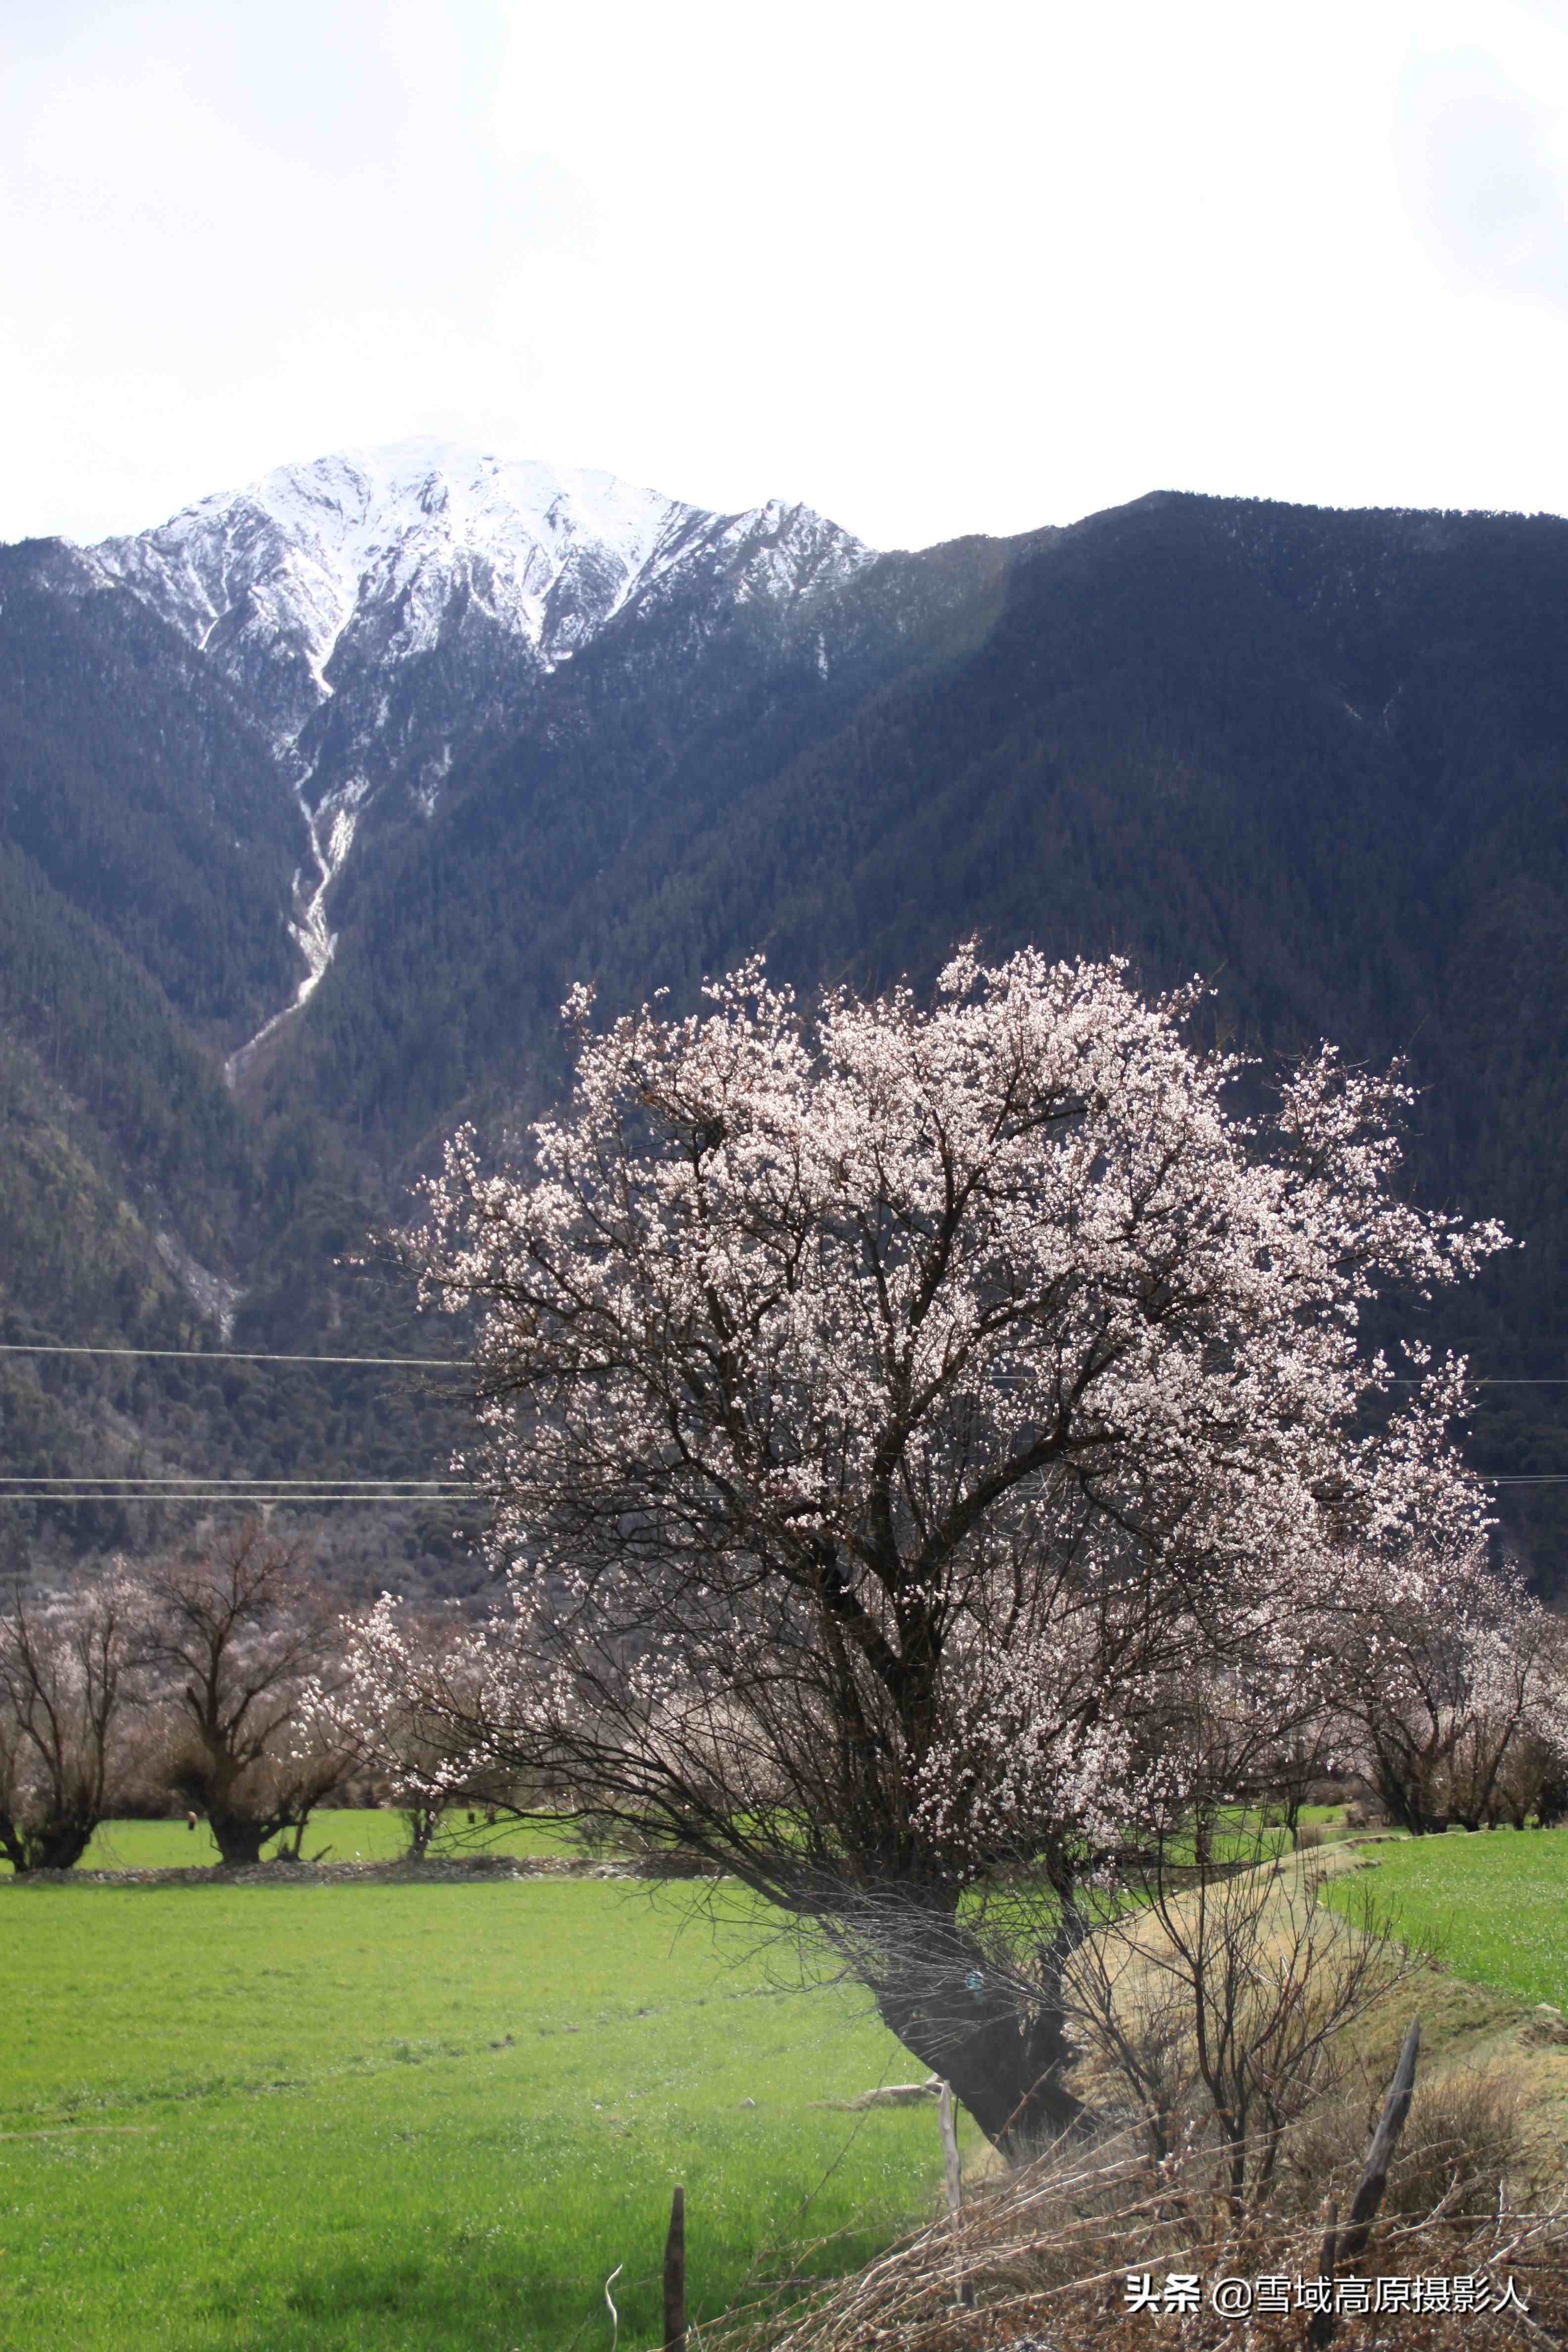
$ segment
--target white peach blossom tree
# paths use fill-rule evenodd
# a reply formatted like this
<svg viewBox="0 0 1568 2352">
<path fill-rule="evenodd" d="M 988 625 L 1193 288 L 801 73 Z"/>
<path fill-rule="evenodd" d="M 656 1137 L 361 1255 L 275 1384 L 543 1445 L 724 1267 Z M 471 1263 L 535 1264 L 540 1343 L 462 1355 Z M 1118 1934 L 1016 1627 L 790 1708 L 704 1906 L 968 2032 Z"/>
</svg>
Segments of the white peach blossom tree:
<svg viewBox="0 0 1568 2352">
<path fill-rule="evenodd" d="M 332 1676 L 311 1678 L 301 1714 L 302 1744 L 339 1749 L 385 1791 L 401 1813 L 409 1836 L 409 1857 L 422 1862 L 453 1807 L 481 1802 L 492 1812 L 497 1795 L 507 1793 L 478 1769 L 479 1743 L 470 1726 L 478 1724 L 490 1675 L 483 1641 L 456 1603 L 420 1611 L 385 1592 L 373 1605 L 343 1616 Z"/>
<path fill-rule="evenodd" d="M 1410 1580 L 1416 1522 L 1478 1531 L 1483 1508 L 1446 1433 L 1463 1400 L 1463 1367 L 1425 1369 L 1402 1405 L 1391 1365 L 1362 1342 L 1364 1308 L 1383 1290 L 1425 1296 L 1471 1273 L 1505 1236 L 1412 1206 L 1396 1187 L 1405 1080 L 1352 1069 L 1327 1047 L 1285 1075 L 1266 1113 L 1236 1107 L 1259 1072 L 1200 1043 L 1201 987 L 1143 1002 L 1120 963 L 1053 962 L 1029 950 L 991 966 L 962 948 L 926 1006 L 905 986 L 872 1000 L 834 990 L 808 1012 L 755 961 L 708 989 L 704 1010 L 678 1020 L 654 1003 L 595 1033 L 586 989 L 565 1007 L 578 1052 L 570 1105 L 531 1129 L 530 1167 L 495 1171 L 468 1130 L 455 1137 L 406 1250 L 430 1301 L 479 1313 L 479 1436 L 468 1466 L 494 1503 L 489 1548 L 509 1597 L 475 1644 L 483 1669 L 452 1727 L 493 1766 L 563 1775 L 596 1816 L 704 1856 L 837 1943 L 905 2044 L 947 2076 L 994 2139 L 1021 2147 L 1072 2118 L 1058 1985 L 1079 1886 L 1181 1803 L 1186 1742 L 1164 1737 L 1201 1672 L 1288 1714 L 1321 1672 L 1380 1558 Z M 1000 1970 L 985 1910 L 1020 1921 L 1019 1890 L 1046 1891 Z"/>
<path fill-rule="evenodd" d="M 1493 1562 L 1484 1543 L 1460 1540 L 1425 1549 L 1415 1588 L 1369 1580 L 1369 1591 L 1341 1647 L 1342 1674 L 1334 1707 L 1343 1752 L 1371 1784 L 1392 1819 L 1416 1837 L 1455 1825 L 1475 1830 L 1507 1814 L 1521 1826 L 1526 1811 L 1545 1809 L 1551 1786 L 1563 1781 L 1568 1752 L 1568 1627 L 1531 1592 L 1515 1564 Z"/>
</svg>

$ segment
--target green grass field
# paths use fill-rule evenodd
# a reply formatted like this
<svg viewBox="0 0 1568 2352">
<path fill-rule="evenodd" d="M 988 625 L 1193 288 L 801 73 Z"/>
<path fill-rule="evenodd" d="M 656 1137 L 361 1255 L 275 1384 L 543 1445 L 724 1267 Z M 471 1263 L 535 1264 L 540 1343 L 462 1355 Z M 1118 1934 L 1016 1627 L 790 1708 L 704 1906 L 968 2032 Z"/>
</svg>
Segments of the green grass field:
<svg viewBox="0 0 1568 2352">
<path fill-rule="evenodd" d="M 672 2182 L 685 2182 L 692 2316 L 724 2307 L 826 2237 L 809 2270 L 854 2267 L 927 2208 L 941 2168 L 934 2105 L 858 2116 L 813 2106 L 917 2072 L 854 1990 L 785 1989 L 733 1930 L 716 1936 L 689 1890 L 538 1880 L 529 1883 L 7 1891 L 0 1900 L 0 1979 L 7 2025 L 0 2117 L 0 2337 L 5 2352 L 507 2352 L 609 2346 L 603 2282 L 618 2262 L 623 2347 L 657 2340 L 658 2266 Z"/>
<path fill-rule="evenodd" d="M 659 2256 L 672 2182 L 686 2184 L 692 2315 L 712 2315 L 801 2264 L 816 2274 L 856 2266 L 930 2207 L 941 2164 L 932 2107 L 852 2114 L 818 2105 L 920 2073 L 851 1989 L 803 1990 L 734 1926 L 715 1931 L 695 1890 L 590 1882 L 10 1889 L 0 1899 L 0 1989 L 8 2026 L 0 2095 L 0 2352 L 609 2352 L 604 2280 L 615 2267 L 626 2352 L 658 2340 Z M 1526 2000 L 1568 2001 L 1568 1833 L 1508 1832 L 1380 1845 L 1374 1876 L 1329 1884 L 1331 1900 L 1371 1885 L 1413 1937 L 1436 1941 L 1454 1972 Z M 88 1859 L 104 1867 L 212 1860 L 205 1832 L 156 1822 L 113 1825 Z M 390 1858 L 403 1841 L 394 1814 L 324 1814 L 305 1843 L 336 1860 Z M 558 1843 L 547 1826 L 506 1833 L 502 1844 L 534 1852 Z"/>
<path fill-rule="evenodd" d="M 99 1828 L 79 1866 L 88 1870 L 209 1866 L 218 1863 L 217 1848 L 205 1822 L 190 1831 L 182 1819 L 109 1822 Z M 335 1863 L 393 1861 L 406 1849 L 406 1833 L 400 1815 L 393 1811 L 322 1811 L 311 1816 L 304 1842 L 304 1856 Z M 487 1829 L 482 1823 L 470 1827 L 459 1811 L 431 1850 L 437 1854 L 489 1851 L 522 1856 L 577 1852 L 568 1823 L 541 1819 Z M 1263 1828 L 1259 1816 L 1241 1815 L 1235 1829 L 1222 1828 L 1215 1845 L 1221 1858 L 1259 1843 L 1270 1854 L 1289 1843 L 1281 1832 Z M 1343 1808 L 1303 1807 L 1301 1820 L 1342 1825 Z M 0 1863 L 0 1876 L 9 1875 L 9 1866 Z"/>
<path fill-rule="evenodd" d="M 1376 1875 L 1327 1883 L 1329 1899 L 1345 1905 L 1370 1886 L 1378 1904 L 1389 1906 L 1398 1932 L 1433 1950 L 1456 1975 L 1512 1993 L 1527 2003 L 1548 2001 L 1568 2011 L 1568 1831 L 1499 1831 L 1387 1842 L 1376 1847 Z"/>
</svg>

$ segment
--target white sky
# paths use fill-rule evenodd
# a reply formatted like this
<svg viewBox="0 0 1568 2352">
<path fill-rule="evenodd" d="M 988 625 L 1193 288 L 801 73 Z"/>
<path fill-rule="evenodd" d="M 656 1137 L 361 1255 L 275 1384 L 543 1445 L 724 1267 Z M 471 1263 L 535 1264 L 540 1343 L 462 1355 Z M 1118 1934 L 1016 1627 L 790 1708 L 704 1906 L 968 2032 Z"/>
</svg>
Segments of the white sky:
<svg viewBox="0 0 1568 2352">
<path fill-rule="evenodd" d="M 1162 486 L 1327 502 L 1568 509 L 1568 0 L 1034 0 L 1025 7 L 865 0 L 0 0 L 0 537 L 131 530 L 288 459 L 431 431 L 506 453 L 593 466 L 721 509 L 798 496 L 882 547 L 1063 520 Z"/>
</svg>

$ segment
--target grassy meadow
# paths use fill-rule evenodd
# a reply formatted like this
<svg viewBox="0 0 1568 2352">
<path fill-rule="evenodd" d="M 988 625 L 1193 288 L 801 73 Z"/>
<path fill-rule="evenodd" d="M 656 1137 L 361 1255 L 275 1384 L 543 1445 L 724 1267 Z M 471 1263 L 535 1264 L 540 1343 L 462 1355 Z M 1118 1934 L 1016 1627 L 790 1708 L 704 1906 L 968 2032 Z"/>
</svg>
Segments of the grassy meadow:
<svg viewBox="0 0 1568 2352">
<path fill-rule="evenodd" d="M 1370 1884 L 1379 1906 L 1388 1906 L 1399 1933 L 1435 1953 L 1454 1975 L 1513 1994 L 1524 2003 L 1550 2002 L 1568 2011 L 1568 1831 L 1506 1830 L 1379 1842 L 1374 1850 L 1376 1875 L 1328 1883 L 1328 1899 L 1344 1904 Z"/>
<path fill-rule="evenodd" d="M 712 2315 L 792 2273 L 852 2269 L 931 2209 L 941 2169 L 933 2106 L 853 2113 L 831 2104 L 920 2072 L 852 1988 L 806 1988 L 735 1918 L 717 1926 L 692 1885 L 482 1878 L 468 1883 L 8 1888 L 0 1898 L 0 1984 L 9 2027 L 0 2089 L 0 2352 L 609 2352 L 604 2283 L 613 2269 L 626 2352 L 658 2340 L 658 2263 L 672 2182 L 686 2184 L 692 2316 Z M 1436 1944 L 1455 1977 L 1568 2008 L 1568 1832 L 1502 1832 L 1381 1843 L 1360 1855 L 1378 1874 L 1329 1882 L 1331 1901 L 1371 1885 L 1414 1939 Z M 142 1867 L 213 1860 L 206 1832 L 176 1822 L 111 1824 L 96 1840 L 89 1864 Z M 305 1845 L 334 1861 L 391 1859 L 403 1843 L 395 1814 L 322 1814 Z M 560 1842 L 546 1824 L 488 1834 L 503 1851 L 546 1852 Z M 968 2133 L 966 2166 L 986 2153 Z"/>
<path fill-rule="evenodd" d="M 119 1821 L 100 1824 L 79 1866 L 86 1871 L 215 1866 L 220 1858 L 208 1824 L 201 1820 L 193 1831 L 180 1819 Z M 324 1809 L 310 1816 L 303 1843 L 303 1858 L 331 1864 L 393 1861 L 407 1851 L 407 1834 L 401 1815 L 395 1811 Z M 431 1850 L 437 1855 L 481 1852 L 526 1856 L 578 1852 L 567 1825 L 544 1819 L 468 1827 L 460 1812 L 449 1830 L 445 1828 Z"/>
<path fill-rule="evenodd" d="M 658 2338 L 658 2271 L 672 2182 L 686 2184 L 691 2315 L 713 2313 L 802 2261 L 814 2273 L 858 2265 L 928 2206 L 941 2168 L 934 2105 L 853 2115 L 820 2105 L 916 2071 L 853 1990 L 790 1987 L 741 1933 L 713 1929 L 691 1889 L 551 1882 L 7 1890 L 0 1901 L 0 1979 L 8 2026 L 0 2107 L 0 2347 L 20 2352 L 523 2352 L 610 2344 L 603 2283 L 616 2264 L 623 2347 Z"/>
<path fill-rule="evenodd" d="M 97 1831 L 79 1867 L 88 1871 L 211 1866 L 220 1861 L 216 1846 L 205 1820 L 191 1831 L 182 1818 L 108 1822 Z M 394 1811 L 323 1809 L 311 1816 L 304 1842 L 304 1858 L 331 1864 L 395 1861 L 407 1849 L 402 1816 Z M 525 1857 L 580 1852 L 568 1823 L 539 1817 L 526 1822 L 468 1825 L 459 1812 L 431 1848 L 435 1855 L 488 1852 Z M 1243 1813 L 1215 1840 L 1220 1858 L 1240 1852 L 1270 1854 L 1289 1845 L 1287 1833 L 1254 1814 Z M 1302 1822 L 1342 1823 L 1343 1807 L 1304 1807 Z M 8 1866 L 0 1863 L 0 1877 L 9 1874 Z"/>
</svg>

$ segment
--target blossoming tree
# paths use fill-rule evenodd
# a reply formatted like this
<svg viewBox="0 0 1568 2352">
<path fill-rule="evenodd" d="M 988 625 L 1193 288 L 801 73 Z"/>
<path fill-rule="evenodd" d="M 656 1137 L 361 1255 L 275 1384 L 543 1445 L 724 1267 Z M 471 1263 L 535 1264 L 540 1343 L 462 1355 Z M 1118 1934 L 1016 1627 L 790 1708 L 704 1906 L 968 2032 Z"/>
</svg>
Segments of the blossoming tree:
<svg viewBox="0 0 1568 2352">
<path fill-rule="evenodd" d="M 565 1008 L 578 1035 L 575 1092 L 563 1114 L 533 1129 L 531 1170 L 490 1172 L 468 1131 L 455 1138 L 407 1252 L 442 1304 L 481 1309 L 479 1476 L 494 1498 L 491 1552 L 510 1598 L 485 1636 L 482 1691 L 458 1728 L 495 1761 L 564 1774 L 595 1812 L 709 1857 L 839 1944 L 906 2044 L 943 2073 L 994 2138 L 1022 2146 L 1071 2116 L 1058 1987 L 1073 1890 L 1174 1801 L 1160 1726 L 1195 1671 L 1243 1673 L 1279 1699 L 1331 1643 L 1342 1583 L 1426 1509 L 1471 1525 L 1479 1507 L 1443 1434 L 1462 1376 L 1436 1374 L 1397 1410 L 1389 1366 L 1357 1343 L 1365 1302 L 1392 1283 L 1426 1294 L 1470 1272 L 1503 1235 L 1412 1208 L 1394 1190 L 1403 1083 L 1351 1071 L 1328 1049 L 1289 1074 L 1265 1118 L 1231 1108 L 1240 1063 L 1192 1043 L 1202 991 L 1141 1002 L 1121 965 L 1053 964 L 1031 950 L 991 968 L 961 950 L 926 1008 L 904 987 L 871 1002 L 833 992 L 809 1014 L 754 961 L 710 988 L 703 1013 L 673 1020 L 655 1004 L 595 1034 L 585 990 Z M 1056 1929 L 1030 1912 L 1010 1967 L 991 1967 L 985 1906 L 1048 1887 Z"/>
<path fill-rule="evenodd" d="M 331 1679 L 312 1678 L 301 1716 L 301 1743 L 343 1752 L 356 1770 L 371 1775 L 397 1805 L 408 1832 L 410 1857 L 423 1861 L 451 1808 L 478 1800 L 491 1812 L 510 1792 L 475 1769 L 483 1755 L 488 1655 L 456 1604 L 421 1613 L 384 1592 L 372 1607 L 347 1614 L 342 1621 L 342 1647 Z"/>
<path fill-rule="evenodd" d="M 1483 1545 L 1450 1545 L 1426 1560 L 1417 1593 L 1381 1588 L 1356 1613 L 1340 1651 L 1346 1671 L 1331 1708 L 1342 1742 L 1395 1821 L 1415 1836 L 1458 1824 L 1474 1830 L 1506 1814 L 1521 1827 L 1529 1810 L 1548 1813 L 1568 1769 L 1568 1627 L 1531 1592 L 1515 1566 L 1491 1564 Z"/>
</svg>

